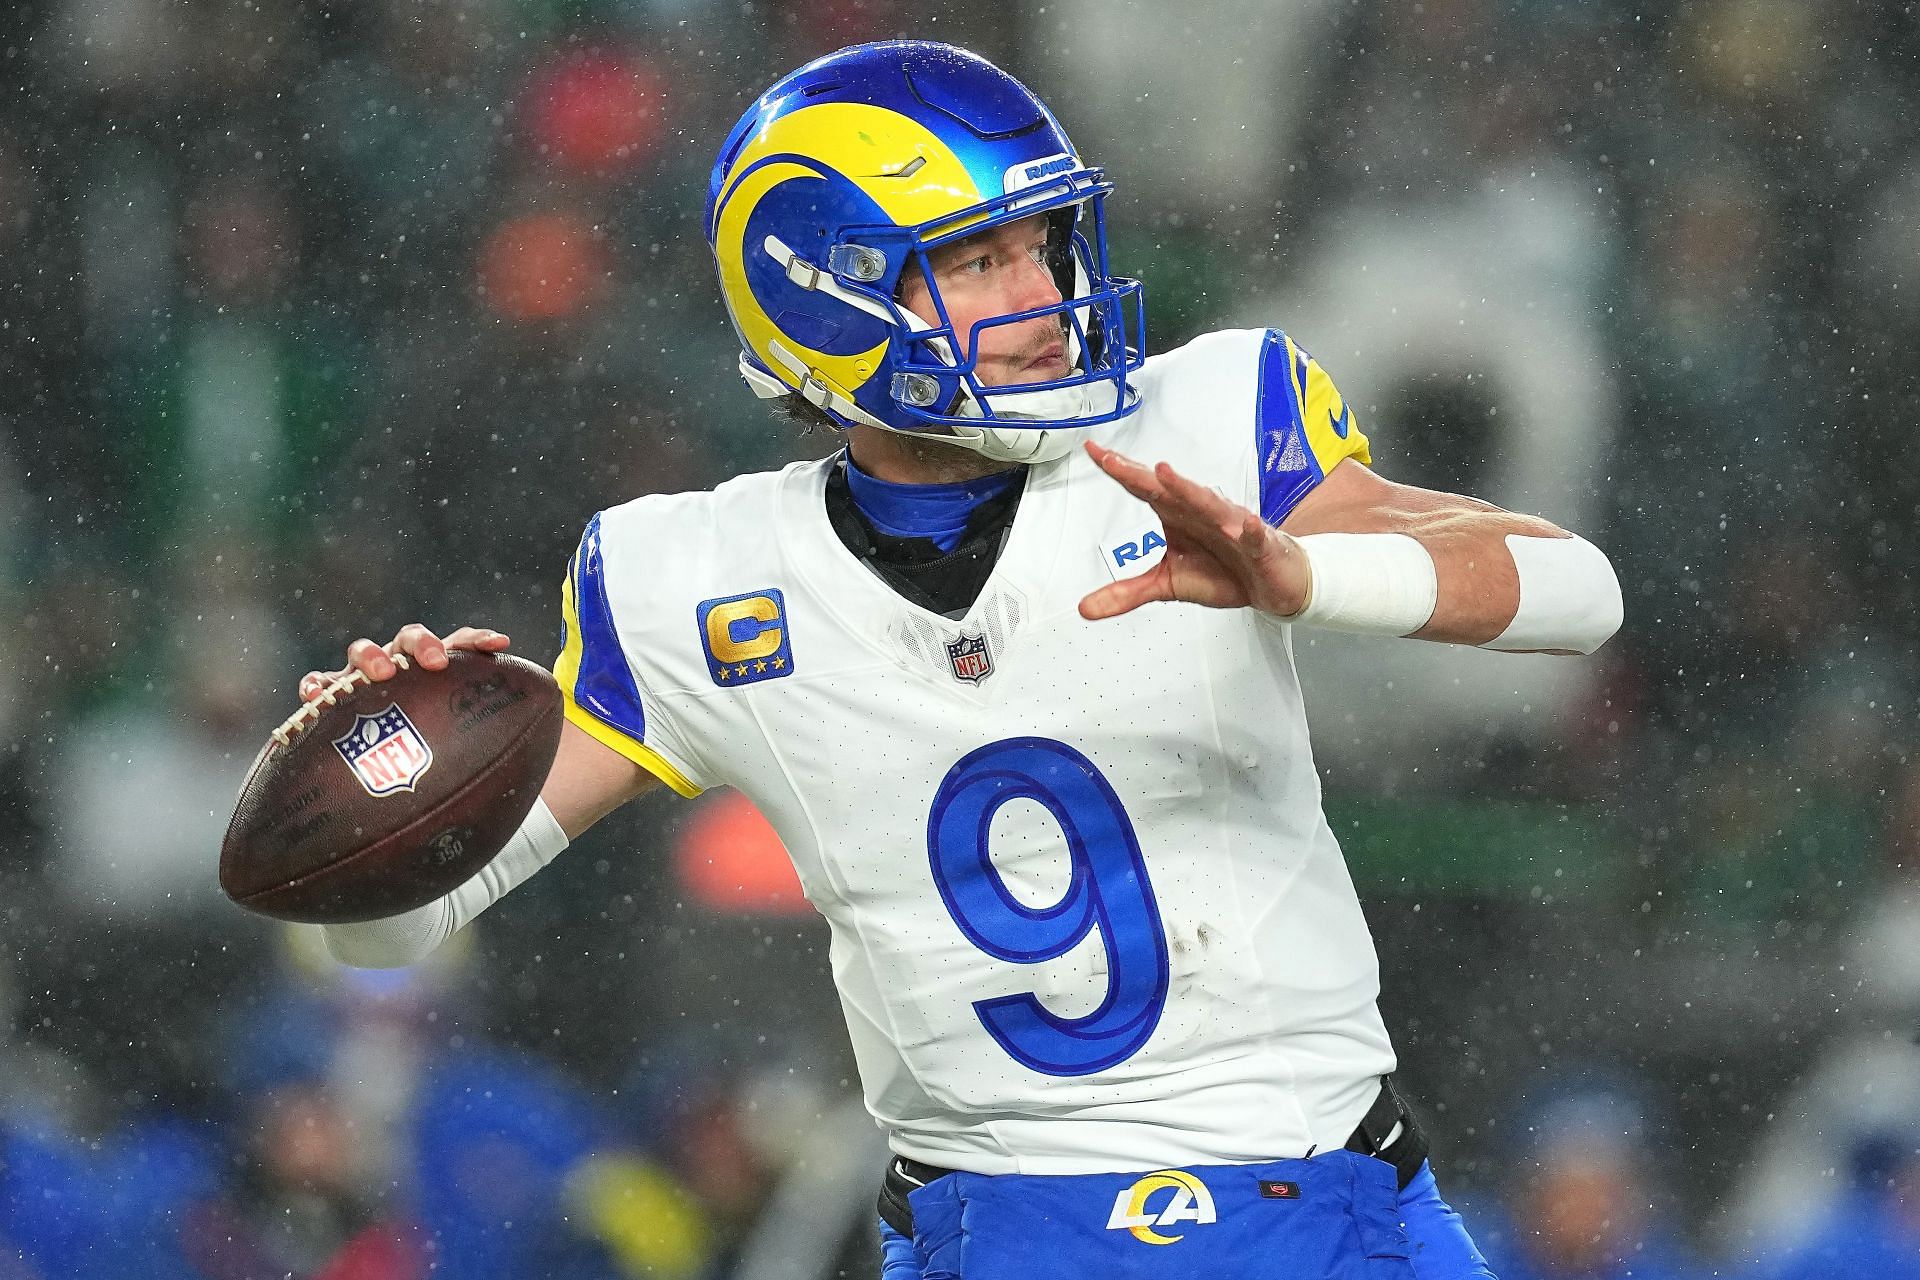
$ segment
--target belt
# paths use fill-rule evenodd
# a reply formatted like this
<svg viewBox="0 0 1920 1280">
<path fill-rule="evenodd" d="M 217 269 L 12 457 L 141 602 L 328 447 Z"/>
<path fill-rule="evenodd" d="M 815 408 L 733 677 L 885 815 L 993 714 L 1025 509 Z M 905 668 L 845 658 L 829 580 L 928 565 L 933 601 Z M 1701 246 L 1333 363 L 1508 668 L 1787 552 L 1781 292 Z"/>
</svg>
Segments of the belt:
<svg viewBox="0 0 1920 1280">
<path fill-rule="evenodd" d="M 1429 1153 L 1428 1139 L 1389 1077 L 1383 1077 L 1377 1097 L 1346 1144 L 1344 1149 L 1385 1161 L 1395 1167 L 1400 1188 L 1404 1189 L 1419 1172 Z M 913 1233 L 913 1219 L 908 1194 L 954 1171 L 895 1155 L 888 1163 L 878 1200 L 878 1215 L 897 1232 L 911 1239 Z"/>
<path fill-rule="evenodd" d="M 1382 1077 L 1379 1094 L 1345 1145 L 1344 1149 L 1380 1159 L 1396 1167 L 1399 1188 L 1404 1189 L 1418 1174 L 1429 1154 L 1429 1142 L 1409 1106 L 1397 1091 L 1391 1076 Z"/>
</svg>

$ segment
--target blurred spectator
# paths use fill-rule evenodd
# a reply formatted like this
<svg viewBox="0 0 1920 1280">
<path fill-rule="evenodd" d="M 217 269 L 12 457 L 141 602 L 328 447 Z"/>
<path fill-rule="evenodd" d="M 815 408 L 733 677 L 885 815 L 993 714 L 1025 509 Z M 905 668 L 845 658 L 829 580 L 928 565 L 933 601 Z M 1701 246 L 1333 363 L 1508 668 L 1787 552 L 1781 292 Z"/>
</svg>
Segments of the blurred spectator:
<svg viewBox="0 0 1920 1280">
<path fill-rule="evenodd" d="M 1475 1236 L 1501 1280 L 1682 1280 L 1702 1273 L 1689 1262 L 1676 1239 L 1672 1203 L 1655 1155 L 1663 1138 L 1630 1088 L 1605 1078 L 1574 1075 L 1523 1112 L 1525 1138 L 1515 1160 L 1505 1171 L 1509 1189 L 1506 1222 L 1491 1215 L 1475 1219 Z"/>
<path fill-rule="evenodd" d="M 449 282 L 458 280 L 508 113 L 505 80 L 521 55 L 509 15 L 511 0 L 382 0 L 358 8 L 362 40 L 342 44 L 327 62 L 291 85 L 302 158 L 310 165 L 299 184 L 321 256 L 313 273 L 320 299 L 368 328 L 397 305 L 433 316 L 445 305 Z"/>
<path fill-rule="evenodd" d="M 1852 1148 L 1846 1171 L 1847 1189 L 1805 1242 L 1786 1252 L 1784 1259 L 1756 1268 L 1755 1280 L 1831 1280 L 1835 1277 L 1871 1277 L 1875 1280 L 1913 1280 L 1920 1275 L 1920 1142 L 1912 1126 L 1865 1136 Z"/>
<path fill-rule="evenodd" d="M 637 170 L 651 159 L 668 126 L 668 85 L 660 69 L 638 52 L 592 50 L 568 53 L 536 72 L 529 85 L 526 107 L 530 140 L 540 154 L 567 174 L 604 179 Z"/>
<path fill-rule="evenodd" d="M 218 891 L 213 869 L 234 797 L 263 739 L 263 723 L 275 719 L 275 692 L 293 663 L 278 619 L 255 600 L 216 595 L 199 599 L 206 612 L 181 620 L 154 658 L 157 665 L 144 696 L 88 715 L 64 734 L 51 801 L 58 852 L 55 884 L 80 909 L 108 920 L 152 926 L 239 922 Z"/>
<path fill-rule="evenodd" d="M 557 1280 L 622 1280 L 623 1275 L 643 1275 L 653 1262 L 666 1263 L 668 1274 L 693 1275 L 700 1248 L 697 1223 L 674 1194 L 633 1163 L 618 1159 L 619 1145 L 578 1089 L 539 1063 L 493 1051 L 468 1049 L 447 1055 L 430 1069 L 416 1112 L 414 1177 L 422 1222 L 431 1238 L 435 1265 L 449 1274 L 481 1280 L 515 1280 L 535 1274 Z M 574 1200 L 594 1212 L 581 1218 L 566 1212 Z M 664 1213 L 657 1222 L 646 1224 L 643 1215 L 656 1208 Z"/>
<path fill-rule="evenodd" d="M 217 1183 L 223 1160 L 209 1136 L 175 1120 L 147 1119 L 128 1124 L 103 1142 L 64 1142 L 44 1132 L 0 1128 L 0 1242 L 31 1277 L 64 1280 L 104 1280 L 136 1274 L 162 1280 L 201 1280 L 203 1274 L 189 1262 L 180 1234 L 181 1224 Z"/>
<path fill-rule="evenodd" d="M 429 1249 L 420 1228 L 383 1210 L 380 1184 L 366 1181 L 353 1155 L 357 1136 L 338 1102 L 322 1082 L 290 1081 L 259 1097 L 242 1123 L 252 1142 L 226 1195 L 198 1207 L 182 1233 L 183 1246 L 197 1268 L 212 1278 L 292 1275 L 317 1280 L 415 1280 L 428 1274 Z"/>
<path fill-rule="evenodd" d="M 1909 760 L 1895 772 L 1885 796 L 1886 812 L 1877 890 L 1853 923 L 1844 955 L 1847 971 L 1862 994 L 1861 1008 L 1874 1022 L 1889 1028 L 1920 1027 L 1920 762 Z"/>
</svg>

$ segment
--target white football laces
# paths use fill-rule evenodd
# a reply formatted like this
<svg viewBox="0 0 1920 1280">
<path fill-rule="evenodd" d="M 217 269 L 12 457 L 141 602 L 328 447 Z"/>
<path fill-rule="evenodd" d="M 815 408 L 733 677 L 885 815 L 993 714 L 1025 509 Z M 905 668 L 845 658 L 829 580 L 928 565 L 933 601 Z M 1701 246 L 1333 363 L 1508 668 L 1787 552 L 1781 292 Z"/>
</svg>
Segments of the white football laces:
<svg viewBox="0 0 1920 1280">
<path fill-rule="evenodd" d="M 283 747 L 289 746 L 293 737 L 319 718 L 324 709 L 331 709 L 340 698 L 362 685 L 369 685 L 373 682 L 362 669 L 356 667 L 328 682 L 314 699 L 303 702 L 300 708 L 271 732 L 271 739 Z M 407 670 L 411 665 L 405 654 L 395 653 L 388 655 L 400 670 Z"/>
</svg>

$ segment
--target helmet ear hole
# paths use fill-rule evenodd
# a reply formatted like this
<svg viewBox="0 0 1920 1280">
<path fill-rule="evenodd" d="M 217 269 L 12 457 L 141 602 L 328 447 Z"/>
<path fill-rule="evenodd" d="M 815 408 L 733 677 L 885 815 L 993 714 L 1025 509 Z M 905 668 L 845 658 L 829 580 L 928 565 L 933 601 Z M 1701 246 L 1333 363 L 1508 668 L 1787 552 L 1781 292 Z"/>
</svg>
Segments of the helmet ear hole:
<svg viewBox="0 0 1920 1280">
<path fill-rule="evenodd" d="M 892 296 L 894 301 L 904 306 L 907 288 L 913 281 L 925 281 L 926 266 L 923 255 L 916 251 L 908 254 L 895 280 Z"/>
</svg>

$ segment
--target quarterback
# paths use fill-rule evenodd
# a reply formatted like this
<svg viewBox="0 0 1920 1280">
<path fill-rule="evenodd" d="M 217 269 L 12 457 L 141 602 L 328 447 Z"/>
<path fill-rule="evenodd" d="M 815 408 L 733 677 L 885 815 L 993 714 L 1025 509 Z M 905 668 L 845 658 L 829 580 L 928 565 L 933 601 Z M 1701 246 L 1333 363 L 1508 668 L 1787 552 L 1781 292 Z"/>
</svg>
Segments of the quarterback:
<svg viewBox="0 0 1920 1280">
<path fill-rule="evenodd" d="M 833 970 L 869 1107 L 896 1156 L 879 1177 L 888 1280 L 1037 1276 L 1487 1277 L 1486 1265 L 1437 1188 L 1421 1132 L 1393 1086 L 1372 941 L 1320 797 L 1290 644 L 1298 626 L 1520 651 L 1589 654 L 1620 625 L 1621 591 L 1603 553 L 1545 520 L 1395 483 L 1371 470 L 1367 435 L 1323 368 L 1280 329 L 1219 332 L 1147 359 L 1141 348 L 1142 286 L 1109 271 L 1103 170 L 1084 163 L 1047 107 L 991 63 L 949 45 L 894 41 L 842 50 L 784 77 L 753 104 L 723 144 L 709 184 L 706 226 L 750 389 L 845 436 L 836 456 L 732 480 L 709 492 L 645 497 L 591 517 L 561 591 L 567 728 L 540 802 L 505 850 L 466 886 L 404 917 L 327 928 L 333 954 L 356 966 L 413 963 L 617 806 L 651 788 L 739 787 L 771 820 L 831 933 Z M 356 640 L 348 664 L 384 680 L 398 652 L 436 668 L 452 646 L 500 650 L 508 638 L 470 626 L 440 637 L 416 623 L 385 645 Z"/>
</svg>

